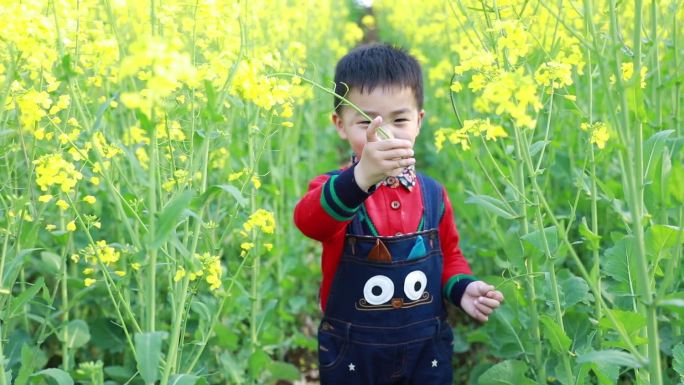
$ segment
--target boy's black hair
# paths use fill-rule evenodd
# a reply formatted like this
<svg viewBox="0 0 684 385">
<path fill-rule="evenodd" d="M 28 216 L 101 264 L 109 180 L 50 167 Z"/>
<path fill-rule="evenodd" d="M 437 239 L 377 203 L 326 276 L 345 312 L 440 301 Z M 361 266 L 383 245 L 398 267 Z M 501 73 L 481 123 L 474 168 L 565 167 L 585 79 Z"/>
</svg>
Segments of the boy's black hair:
<svg viewBox="0 0 684 385">
<path fill-rule="evenodd" d="M 418 110 L 423 108 L 423 84 L 421 67 L 417 60 L 400 47 L 377 43 L 371 43 L 354 48 L 338 61 L 336 66 L 334 79 L 335 85 L 335 93 L 344 96 L 353 88 L 357 88 L 361 92 L 372 92 L 377 86 L 388 87 L 395 86 L 408 87 L 412 89 L 416 99 Z M 334 110 L 339 113 L 344 104 L 340 98 L 335 95 L 334 100 Z"/>
</svg>

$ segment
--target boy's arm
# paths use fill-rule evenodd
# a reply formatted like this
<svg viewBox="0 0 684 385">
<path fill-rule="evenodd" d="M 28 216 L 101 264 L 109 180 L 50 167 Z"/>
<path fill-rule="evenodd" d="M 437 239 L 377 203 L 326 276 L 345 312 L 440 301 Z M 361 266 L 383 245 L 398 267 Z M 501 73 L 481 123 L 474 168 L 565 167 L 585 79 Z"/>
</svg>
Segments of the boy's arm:
<svg viewBox="0 0 684 385">
<path fill-rule="evenodd" d="M 354 179 L 354 165 L 335 175 L 322 175 L 316 178 L 310 183 L 308 191 L 305 195 L 297 204 L 294 211 L 294 222 L 303 234 L 318 241 L 324 242 L 344 230 L 366 198 L 375 190 L 372 186 L 369 192 L 362 191 Z"/>
<path fill-rule="evenodd" d="M 459 246 L 459 236 L 453 214 L 453 209 L 444 188 L 443 193 L 444 210 L 440 222 L 439 229 L 440 241 L 443 257 L 443 267 L 442 282 L 444 296 L 450 299 L 456 306 L 460 307 L 462 297 L 468 285 L 478 279 L 472 275 L 472 271 Z"/>
</svg>

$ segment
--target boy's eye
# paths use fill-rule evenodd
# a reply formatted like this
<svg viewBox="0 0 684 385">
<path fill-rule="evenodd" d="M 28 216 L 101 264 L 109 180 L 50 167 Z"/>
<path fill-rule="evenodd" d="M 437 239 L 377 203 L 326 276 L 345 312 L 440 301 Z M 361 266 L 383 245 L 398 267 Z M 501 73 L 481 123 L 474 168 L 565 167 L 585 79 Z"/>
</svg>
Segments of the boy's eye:
<svg viewBox="0 0 684 385">
<path fill-rule="evenodd" d="M 370 121 L 361 121 L 357 124 L 368 125 L 370 124 Z"/>
<path fill-rule="evenodd" d="M 406 122 L 409 120 L 405 118 L 399 118 L 401 119 L 396 119 L 395 122 Z"/>
</svg>

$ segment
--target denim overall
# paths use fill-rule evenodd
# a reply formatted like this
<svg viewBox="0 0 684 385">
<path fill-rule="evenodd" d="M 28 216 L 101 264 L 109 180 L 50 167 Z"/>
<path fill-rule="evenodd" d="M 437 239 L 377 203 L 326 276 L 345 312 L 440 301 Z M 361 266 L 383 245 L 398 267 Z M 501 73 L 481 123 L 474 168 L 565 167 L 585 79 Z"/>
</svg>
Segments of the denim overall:
<svg viewBox="0 0 684 385">
<path fill-rule="evenodd" d="M 442 189 L 434 180 L 418 174 L 424 208 L 421 223 L 415 233 L 385 237 L 365 235 L 364 222 L 367 229 L 374 228 L 363 206 L 348 226 L 343 253 L 334 277 L 325 312 L 318 331 L 320 380 L 322 385 L 382 385 L 389 384 L 446 385 L 452 383 L 453 370 L 451 364 L 453 333 L 445 318 L 446 313 L 441 291 L 442 257 L 437 229 L 443 208 Z M 385 247 L 391 259 L 369 259 L 374 250 Z"/>
</svg>

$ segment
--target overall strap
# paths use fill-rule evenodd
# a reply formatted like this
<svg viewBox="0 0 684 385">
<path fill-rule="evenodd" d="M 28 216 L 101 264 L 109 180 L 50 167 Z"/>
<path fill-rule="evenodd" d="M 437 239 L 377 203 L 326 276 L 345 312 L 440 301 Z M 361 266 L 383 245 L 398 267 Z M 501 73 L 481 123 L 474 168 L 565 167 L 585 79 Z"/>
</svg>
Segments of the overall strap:
<svg viewBox="0 0 684 385">
<path fill-rule="evenodd" d="M 433 179 L 418 172 L 418 176 L 420 183 L 424 209 L 423 226 L 423 230 L 433 229 L 437 229 L 444 211 L 443 190 L 440 184 Z"/>
</svg>

